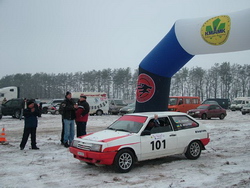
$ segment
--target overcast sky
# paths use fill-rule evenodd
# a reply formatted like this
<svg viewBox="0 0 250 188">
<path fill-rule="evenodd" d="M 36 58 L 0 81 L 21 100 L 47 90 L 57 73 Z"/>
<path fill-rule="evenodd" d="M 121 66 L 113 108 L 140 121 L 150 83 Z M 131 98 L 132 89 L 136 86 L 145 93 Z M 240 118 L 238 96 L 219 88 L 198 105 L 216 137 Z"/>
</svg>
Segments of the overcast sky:
<svg viewBox="0 0 250 188">
<path fill-rule="evenodd" d="M 19 73 L 61 73 L 82 71 L 101 70 L 107 68 L 113 69 L 131 67 L 132 70 L 136 69 L 144 58 L 170 30 L 176 20 L 187 18 L 195 18 L 219 15 L 242 10 L 250 7 L 250 0 L 165 0 L 51 0 L 0 0 L 0 78 L 4 76 Z M 199 55 L 196 56 L 188 62 L 185 66 L 190 67 L 198 66 L 208 69 L 216 63 L 230 62 L 232 64 L 250 64 L 250 50 L 246 51 L 219 54 Z"/>
</svg>

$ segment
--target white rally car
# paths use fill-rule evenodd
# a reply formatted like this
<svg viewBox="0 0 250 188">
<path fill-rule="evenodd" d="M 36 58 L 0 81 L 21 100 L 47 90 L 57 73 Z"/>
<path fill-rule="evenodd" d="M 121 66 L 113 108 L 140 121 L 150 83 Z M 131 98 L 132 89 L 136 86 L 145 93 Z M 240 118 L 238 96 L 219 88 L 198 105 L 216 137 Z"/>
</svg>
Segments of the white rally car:
<svg viewBox="0 0 250 188">
<path fill-rule="evenodd" d="M 201 151 L 205 149 L 205 145 L 209 143 L 210 139 L 205 127 L 196 121 L 195 119 L 184 113 L 176 112 L 144 112 L 142 113 L 137 113 L 125 115 L 121 117 L 104 130 L 86 135 L 81 137 L 75 138 L 70 148 L 69 149 L 75 158 L 90 164 L 102 165 L 114 165 L 116 172 L 126 172 L 130 171 L 136 161 L 140 161 L 158 158 L 176 154 L 184 154 L 189 159 L 195 159 L 199 158 Z M 148 123 L 153 121 L 155 114 L 157 114 L 159 123 L 150 128 L 148 127 Z"/>
</svg>

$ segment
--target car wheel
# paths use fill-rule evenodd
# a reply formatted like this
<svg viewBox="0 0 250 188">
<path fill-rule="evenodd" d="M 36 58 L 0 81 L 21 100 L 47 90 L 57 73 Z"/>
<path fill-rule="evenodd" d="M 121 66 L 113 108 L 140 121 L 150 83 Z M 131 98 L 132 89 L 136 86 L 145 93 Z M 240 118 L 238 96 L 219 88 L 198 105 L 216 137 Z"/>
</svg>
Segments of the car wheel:
<svg viewBox="0 0 250 188">
<path fill-rule="evenodd" d="M 206 114 L 202 114 L 201 119 L 206 119 L 207 117 L 207 115 Z"/>
<path fill-rule="evenodd" d="M 242 112 L 242 115 L 245 115 L 247 113 Z"/>
<path fill-rule="evenodd" d="M 193 160 L 199 158 L 201 153 L 201 145 L 199 141 L 194 141 L 189 144 L 186 152 L 185 155 L 188 159 L 192 159 Z"/>
<path fill-rule="evenodd" d="M 96 115 L 101 116 L 102 116 L 103 112 L 100 110 L 99 109 L 96 113 Z"/>
<path fill-rule="evenodd" d="M 16 110 L 14 114 L 14 118 L 15 118 L 19 119 L 21 114 L 20 111 L 21 110 Z"/>
<path fill-rule="evenodd" d="M 0 119 L 2 119 L 2 115 L 0 115 Z"/>
<path fill-rule="evenodd" d="M 219 118 L 222 120 L 226 117 L 225 116 L 224 114 L 220 114 Z"/>
<path fill-rule="evenodd" d="M 59 115 L 59 111 L 58 110 L 54 112 L 56 113 L 54 114 Z"/>
<path fill-rule="evenodd" d="M 132 151 L 131 151 L 127 149 L 122 149 L 124 150 L 120 150 L 116 155 L 114 161 L 114 167 L 116 172 L 124 173 L 129 172 L 132 168 L 134 163 L 135 157 Z"/>
<path fill-rule="evenodd" d="M 42 111 L 43 114 L 47 114 L 48 113 L 48 109 L 47 108 L 43 108 Z"/>
</svg>

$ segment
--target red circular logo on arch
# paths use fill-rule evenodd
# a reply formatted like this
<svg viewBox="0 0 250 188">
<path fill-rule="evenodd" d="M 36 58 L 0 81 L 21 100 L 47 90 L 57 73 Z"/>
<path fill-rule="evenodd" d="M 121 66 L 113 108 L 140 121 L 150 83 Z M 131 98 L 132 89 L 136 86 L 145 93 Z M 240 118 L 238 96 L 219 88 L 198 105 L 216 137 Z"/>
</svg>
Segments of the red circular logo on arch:
<svg viewBox="0 0 250 188">
<path fill-rule="evenodd" d="M 148 75 L 143 73 L 144 74 L 140 74 L 138 78 L 137 85 L 136 96 L 137 102 L 143 103 L 146 102 L 151 99 L 155 92 L 155 84 L 153 79 Z"/>
</svg>

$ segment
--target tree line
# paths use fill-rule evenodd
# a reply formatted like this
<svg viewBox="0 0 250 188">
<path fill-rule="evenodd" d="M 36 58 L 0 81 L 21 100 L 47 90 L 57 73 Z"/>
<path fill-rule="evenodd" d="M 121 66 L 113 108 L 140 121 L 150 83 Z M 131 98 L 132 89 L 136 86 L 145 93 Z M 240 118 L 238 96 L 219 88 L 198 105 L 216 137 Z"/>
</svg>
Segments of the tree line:
<svg viewBox="0 0 250 188">
<path fill-rule="evenodd" d="M 94 70 L 86 72 L 67 73 L 51 74 L 43 73 L 29 74 L 31 73 L 9 75 L 5 76 L 0 79 L 0 88 L 10 86 L 18 86 L 20 89 L 20 98 L 38 98 L 42 99 L 63 98 L 66 92 L 66 91 L 79 92 L 83 91 L 94 92 L 106 92 L 109 98 L 120 98 L 126 100 L 135 100 L 136 88 L 138 74 L 138 70 L 132 70 L 128 68 L 111 69 L 109 68 L 98 71 Z M 207 98 L 228 98 L 231 100 L 236 97 L 250 96 L 250 65 L 245 64 L 245 65 L 234 64 L 232 65 L 228 62 L 224 62 L 220 64 L 216 63 L 211 68 L 207 70 L 200 67 L 196 67 L 190 68 L 184 67 L 180 70 L 172 77 L 171 81 L 170 96 L 199 96 L 203 101 Z"/>
</svg>

